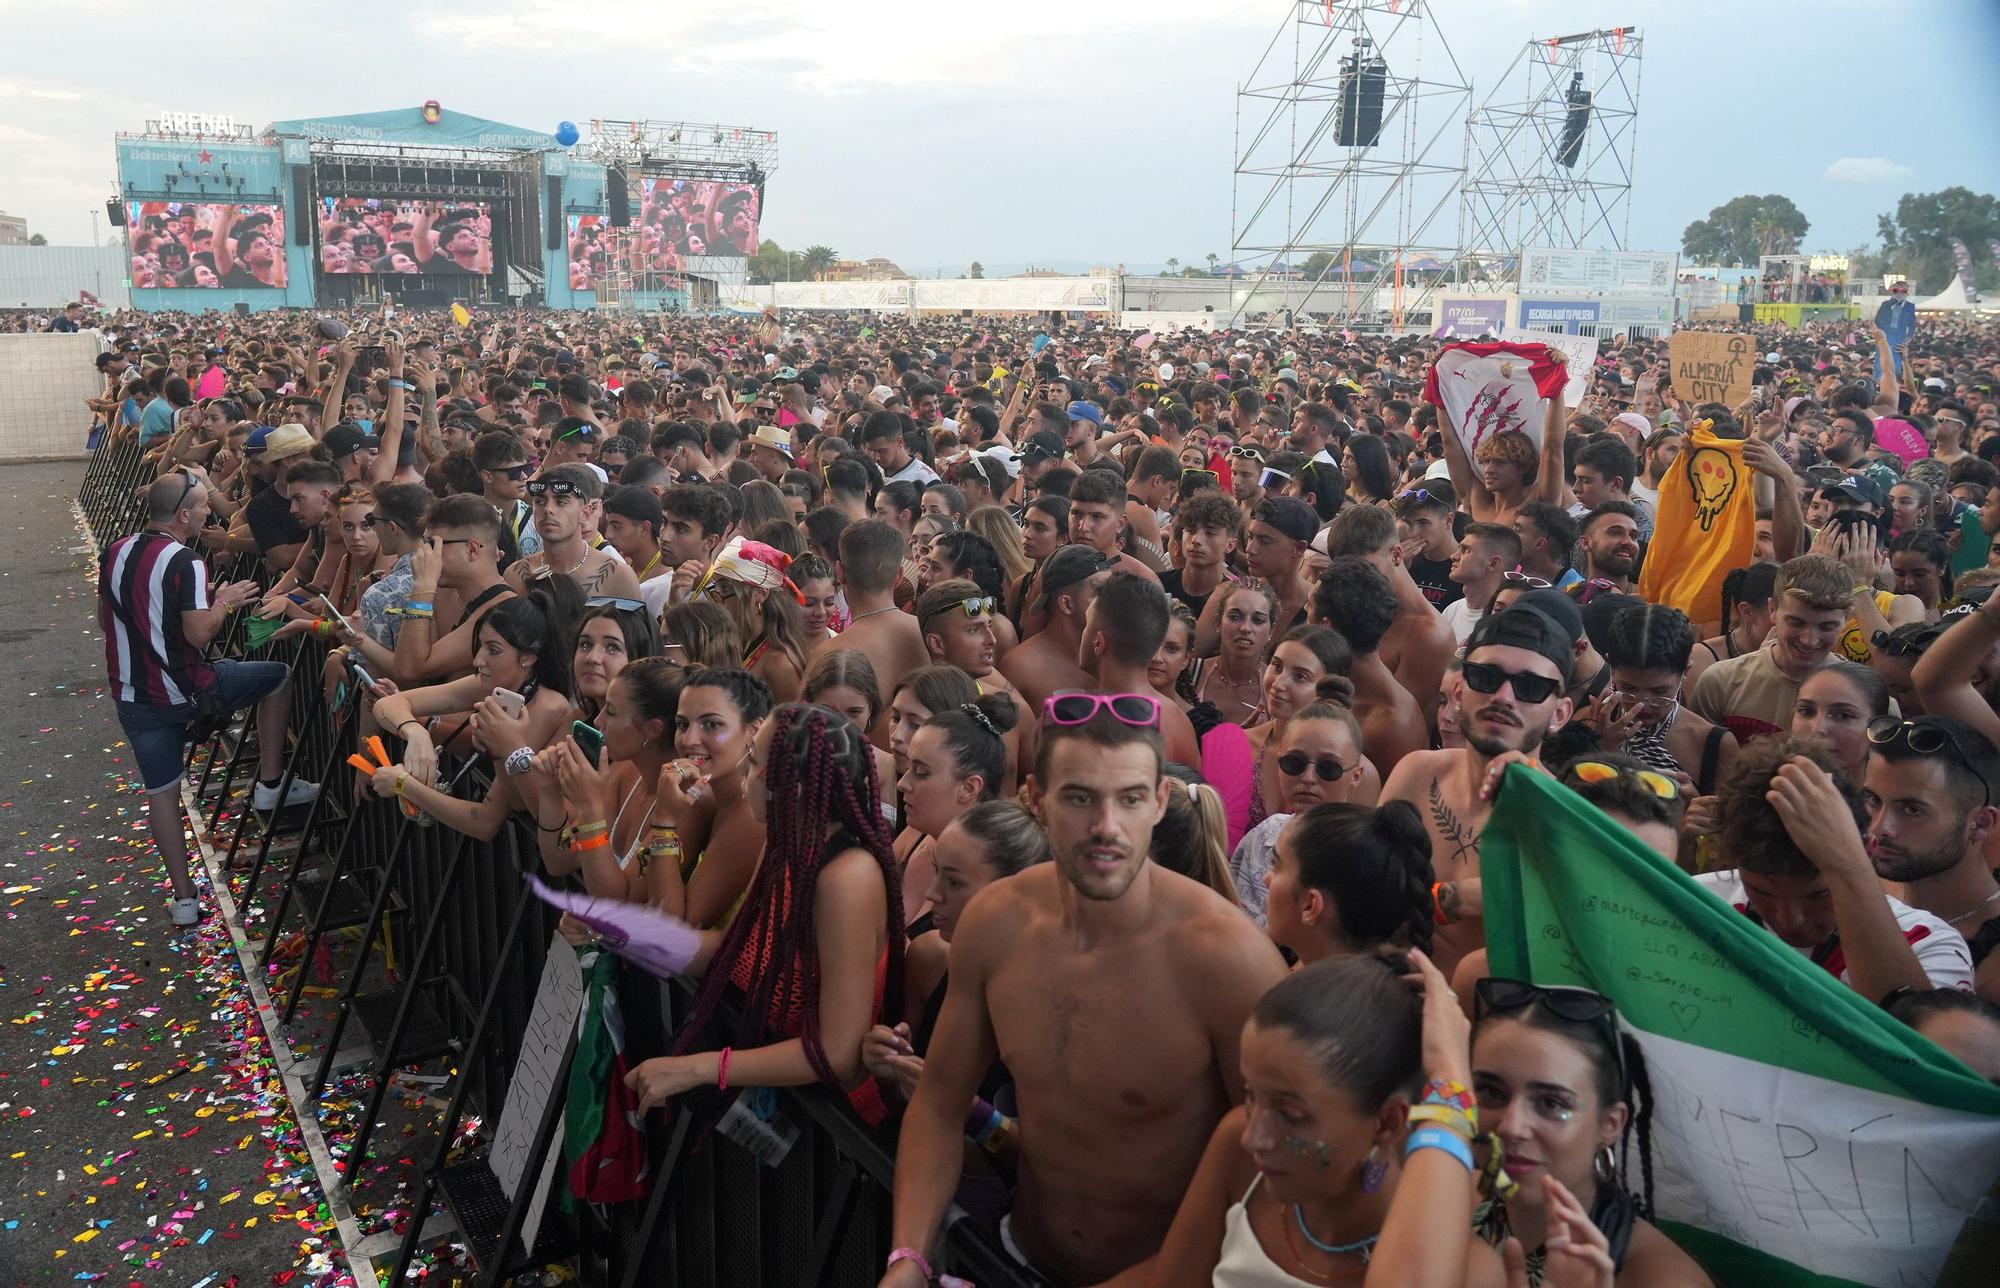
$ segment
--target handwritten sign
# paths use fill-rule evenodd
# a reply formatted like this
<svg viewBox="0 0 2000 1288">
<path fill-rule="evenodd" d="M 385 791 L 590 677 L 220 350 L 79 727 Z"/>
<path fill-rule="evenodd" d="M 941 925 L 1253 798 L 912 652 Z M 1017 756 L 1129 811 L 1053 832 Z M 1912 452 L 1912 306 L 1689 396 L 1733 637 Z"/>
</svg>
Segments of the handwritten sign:
<svg viewBox="0 0 2000 1288">
<path fill-rule="evenodd" d="M 1507 328 L 1501 332 L 1501 340 L 1527 344 L 1543 343 L 1563 354 L 1568 377 L 1563 396 L 1565 406 L 1572 409 L 1578 407 L 1587 393 L 1599 343 L 1598 337 L 1549 333 L 1521 328 Z"/>
<path fill-rule="evenodd" d="M 1694 405 L 1715 401 L 1733 409 L 1752 396 L 1752 377 L 1758 356 L 1752 338 L 1742 334 L 1683 331 L 1673 334 L 1669 347 L 1673 394 Z"/>
<path fill-rule="evenodd" d="M 584 1003 L 584 981 L 575 951 L 558 933 L 552 936 L 535 1000 L 487 1161 L 509 1199 L 515 1195 L 531 1166 L 535 1134 L 552 1096 L 560 1094 L 568 1075 L 565 1061 Z M 543 1159 L 541 1169 L 534 1179 L 534 1194 L 521 1235 L 523 1246 L 533 1248 L 553 1175 L 562 1158 L 559 1128 Z"/>
</svg>

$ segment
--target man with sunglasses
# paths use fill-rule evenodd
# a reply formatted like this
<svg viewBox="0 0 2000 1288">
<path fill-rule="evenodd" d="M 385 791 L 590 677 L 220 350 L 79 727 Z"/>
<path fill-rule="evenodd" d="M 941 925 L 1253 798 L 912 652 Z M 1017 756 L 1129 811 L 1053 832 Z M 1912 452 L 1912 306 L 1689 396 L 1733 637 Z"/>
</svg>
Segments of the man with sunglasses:
<svg viewBox="0 0 2000 1288">
<path fill-rule="evenodd" d="M 931 663 L 955 666 L 973 680 L 982 693 L 1002 692 L 1010 696 L 1024 713 L 1028 709 L 1026 700 L 995 666 L 999 651 L 995 628 L 998 605 L 992 597 L 984 596 L 976 582 L 954 577 L 931 584 L 917 599 L 911 608 Z M 1027 739 L 1030 722 L 1023 720 L 1001 738 L 1007 749 L 1008 767 L 1002 794 L 1012 791 L 1024 757 L 1031 745 Z"/>
<path fill-rule="evenodd" d="M 1235 906 L 1205 887 L 1149 862 L 1151 836 L 1179 784 L 1165 775 L 1157 695 L 1063 694 L 1046 701 L 1029 796 L 1048 836 L 1054 859 L 989 886 L 969 903 L 953 934 L 951 983 L 902 1129 L 897 1157 L 893 1254 L 883 1288 L 917 1288 L 927 1280 L 922 1250 L 932 1244 L 961 1174 L 966 1109 L 993 1060 L 1005 1050 L 1023 1121 L 1018 1191 L 1002 1229 L 1003 1244 L 1015 1259 L 1050 1283 L 1099 1283 L 1157 1253 L 1218 1121 L 1243 1096 L 1238 1051 L 1243 1026 L 1258 998 L 1284 975 L 1284 964 L 1268 938 Z"/>
<path fill-rule="evenodd" d="M 1907 720 L 1885 715 L 1867 728 L 1870 747 L 1862 796 L 1869 813 L 1868 856 L 1881 880 L 1899 884 L 1901 896 L 1909 905 L 1944 921 L 1965 937 L 1974 971 L 1974 989 L 1989 1001 L 2000 1002 L 2000 884 L 1986 858 L 1986 846 L 2000 821 L 1995 789 L 2000 788 L 2000 752 L 1982 733 L 1950 717 L 1928 716 Z"/>
<path fill-rule="evenodd" d="M 1719 852 L 1734 867 L 1700 875 L 1696 881 L 1871 1002 L 1879 1003 L 1897 989 L 1970 988 L 1974 977 L 1970 955 L 1961 932 L 1940 918 L 1886 894 L 1862 831 L 1868 820 L 1859 791 L 1836 772 L 1831 755 L 1818 743 L 1785 735 L 1758 739 L 1746 746 L 1719 791 Z M 1889 840 L 1882 852 L 1893 870 L 1904 856 Z"/>
<path fill-rule="evenodd" d="M 423 541 L 411 553 L 411 583 L 406 600 L 421 604 L 435 604 L 441 590 L 452 592 L 447 602 L 460 603 L 455 626 L 440 630 L 436 613 L 405 613 L 396 636 L 393 679 L 407 687 L 464 674 L 472 667 L 474 636 L 483 614 L 515 593 L 500 575 L 502 517 L 481 497 L 459 494 L 438 501 L 427 520 Z"/>
<path fill-rule="evenodd" d="M 1573 657 L 1573 644 L 1561 628 L 1533 608 L 1515 607 L 1485 617 L 1472 632 L 1465 654 L 1457 703 L 1457 724 L 1466 745 L 1448 750 L 1412 752 L 1399 760 L 1383 784 L 1380 800 L 1405 800 L 1417 808 L 1432 836 L 1434 870 L 1439 881 L 1449 882 L 1479 876 L 1480 835 L 1492 805 L 1481 793 L 1491 762 L 1513 751 L 1534 758 L 1546 738 L 1568 723 L 1573 705 L 1564 693 Z M 1462 957 L 1483 945 L 1483 922 L 1473 919 L 1439 927 L 1433 955 L 1448 976 Z"/>
<path fill-rule="evenodd" d="M 578 462 L 547 468 L 525 485 L 542 543 L 540 553 L 519 560 L 508 569 L 507 579 L 517 592 L 524 591 L 530 579 L 554 571 L 575 580 L 585 596 L 601 595 L 636 599 L 641 598 L 638 580 L 631 569 L 614 552 L 595 547 L 592 541 L 601 518 L 603 485 L 593 468 Z"/>
<path fill-rule="evenodd" d="M 514 433 L 502 430 L 483 433 L 475 442 L 472 456 L 482 484 L 482 495 L 500 515 L 513 537 L 517 552 L 522 558 L 538 553 L 542 550 L 542 539 L 534 524 L 532 511 L 525 499 L 525 482 L 534 472 L 521 441 Z"/>
</svg>

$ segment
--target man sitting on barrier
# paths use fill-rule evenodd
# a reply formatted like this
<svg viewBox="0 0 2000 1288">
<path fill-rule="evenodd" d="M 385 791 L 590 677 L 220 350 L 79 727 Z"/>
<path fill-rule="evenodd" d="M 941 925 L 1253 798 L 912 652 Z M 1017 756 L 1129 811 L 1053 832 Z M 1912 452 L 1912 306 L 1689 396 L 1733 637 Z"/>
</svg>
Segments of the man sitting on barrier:
<svg viewBox="0 0 2000 1288">
<path fill-rule="evenodd" d="M 1281 957 L 1258 928 L 1222 897 L 1147 860 L 1151 836 L 1177 783 L 1165 777 L 1157 696 L 1070 694 L 1049 698 L 1029 792 L 1049 836 L 1055 861 L 986 887 L 965 910 L 953 936 L 951 980 L 915 1097 L 904 1122 L 897 1167 L 895 1243 L 918 1251 L 931 1243 L 960 1174 L 967 1109 L 994 1058 L 1003 1058 L 1015 1079 L 1024 1128 L 1017 1198 L 1001 1232 L 1011 1254 L 1056 1282 L 1097 1283 L 1157 1251 L 1215 1125 L 1243 1093 L 1237 1050 L 1245 1020 L 1263 992 L 1285 974 Z M 893 1259 L 882 1283 L 913 1288 L 924 1279 L 915 1258 Z"/>
<path fill-rule="evenodd" d="M 112 543 L 99 565 L 100 620 L 119 717 L 139 767 L 146 795 L 149 829 L 172 882 L 171 919 L 175 926 L 191 926 L 201 918 L 196 889 L 188 871 L 184 814 L 178 797 L 188 725 L 256 703 L 259 766 L 251 804 L 261 812 L 312 800 L 318 785 L 297 780 L 280 796 L 291 702 L 286 665 L 276 662 L 205 661 L 201 652 L 221 631 L 230 612 L 256 600 L 257 584 L 246 580 L 210 589 L 206 564 L 187 544 L 206 522 L 208 485 L 199 470 L 156 479 L 146 494 L 148 528 Z"/>
</svg>

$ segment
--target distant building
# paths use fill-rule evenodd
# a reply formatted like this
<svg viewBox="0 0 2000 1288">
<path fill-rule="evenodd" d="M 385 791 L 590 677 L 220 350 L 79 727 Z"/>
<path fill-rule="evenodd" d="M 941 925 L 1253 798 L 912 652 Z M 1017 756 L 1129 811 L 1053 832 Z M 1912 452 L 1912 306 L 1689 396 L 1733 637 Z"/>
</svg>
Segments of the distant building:
<svg viewBox="0 0 2000 1288">
<path fill-rule="evenodd" d="M 25 218 L 0 212 L 0 246 L 27 245 L 29 241 L 29 232 Z"/>
<path fill-rule="evenodd" d="M 907 280 L 909 275 L 892 261 L 882 257 L 875 257 L 865 260 L 838 259 L 825 271 L 822 281 L 876 281 Z"/>
</svg>

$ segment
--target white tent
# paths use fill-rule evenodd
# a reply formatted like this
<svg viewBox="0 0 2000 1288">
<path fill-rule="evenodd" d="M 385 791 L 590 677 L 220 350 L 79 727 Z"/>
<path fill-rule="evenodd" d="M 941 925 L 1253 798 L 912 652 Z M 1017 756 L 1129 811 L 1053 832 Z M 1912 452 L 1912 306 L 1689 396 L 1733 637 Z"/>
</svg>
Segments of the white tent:
<svg viewBox="0 0 2000 1288">
<path fill-rule="evenodd" d="M 1916 308 L 1919 313 L 1933 313 L 1937 312 L 1958 313 L 1973 311 L 1980 308 L 1980 304 L 1968 296 L 1962 277 L 1956 274 L 1946 289 L 1935 297 L 1917 303 Z"/>
</svg>

